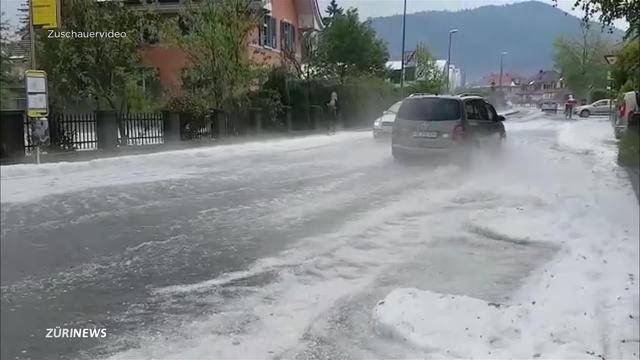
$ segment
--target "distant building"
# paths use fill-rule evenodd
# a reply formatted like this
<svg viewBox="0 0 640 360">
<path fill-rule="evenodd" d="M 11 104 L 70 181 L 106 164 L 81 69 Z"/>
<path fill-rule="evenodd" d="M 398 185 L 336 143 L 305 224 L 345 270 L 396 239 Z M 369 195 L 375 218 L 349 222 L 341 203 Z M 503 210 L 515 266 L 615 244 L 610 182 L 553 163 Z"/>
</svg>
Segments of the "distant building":
<svg viewBox="0 0 640 360">
<path fill-rule="evenodd" d="M 519 102 L 528 103 L 537 103 L 546 100 L 551 100 L 559 102 L 564 102 L 569 92 L 566 86 L 565 82 L 560 73 L 554 70 L 541 70 L 536 74 L 528 79 L 526 83 L 522 84 L 517 94 Z"/>
<path fill-rule="evenodd" d="M 513 98 L 521 85 L 525 80 L 525 78 L 517 74 L 505 72 L 502 76 L 502 82 L 499 74 L 492 73 L 486 76 L 469 86 L 470 89 L 477 89 L 478 91 L 491 90 L 501 90 L 505 95 L 507 99 Z"/>
<path fill-rule="evenodd" d="M 533 76 L 527 77 L 516 74 L 507 72 L 503 74 L 501 82 L 499 74 L 492 73 L 484 77 L 467 88 L 482 91 L 497 91 L 501 90 L 504 94 L 506 99 L 515 103 L 538 103 L 545 100 L 551 100 L 561 102 L 565 99 L 568 94 L 568 90 L 560 73 L 554 70 L 541 70 Z M 503 88 L 500 89 L 500 82 Z"/>
</svg>

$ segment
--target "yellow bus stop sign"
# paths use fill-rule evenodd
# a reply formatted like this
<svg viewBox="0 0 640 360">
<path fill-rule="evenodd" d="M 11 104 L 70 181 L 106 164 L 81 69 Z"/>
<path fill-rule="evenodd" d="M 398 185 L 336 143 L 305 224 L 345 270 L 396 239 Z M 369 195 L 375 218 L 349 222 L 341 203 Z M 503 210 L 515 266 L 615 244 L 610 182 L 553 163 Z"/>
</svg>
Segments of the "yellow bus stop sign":
<svg viewBox="0 0 640 360">
<path fill-rule="evenodd" d="M 60 23 L 60 13 L 59 0 L 31 0 L 32 7 L 33 21 L 33 27 L 38 27 L 39 26 L 46 29 L 55 28 L 59 27 Z"/>
<path fill-rule="evenodd" d="M 45 72 L 41 70 L 26 70 L 25 73 L 27 100 L 27 115 L 30 117 L 44 117 L 48 115 L 48 101 L 47 80 L 47 76 Z"/>
</svg>

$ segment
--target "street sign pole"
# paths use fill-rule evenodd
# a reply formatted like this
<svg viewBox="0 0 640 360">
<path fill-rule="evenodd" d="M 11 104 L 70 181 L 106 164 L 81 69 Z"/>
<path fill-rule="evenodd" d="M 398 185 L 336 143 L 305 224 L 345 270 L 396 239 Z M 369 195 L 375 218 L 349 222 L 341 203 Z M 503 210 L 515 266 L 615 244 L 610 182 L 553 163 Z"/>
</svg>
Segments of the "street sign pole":
<svg viewBox="0 0 640 360">
<path fill-rule="evenodd" d="M 36 43 L 34 24 L 34 8 L 33 4 L 34 0 L 29 0 L 29 19 L 30 41 L 30 51 L 31 69 L 37 69 L 36 54 Z M 40 146 L 39 141 L 36 147 L 36 164 L 40 165 Z M 35 117 L 29 117 L 30 128 L 33 129 L 35 126 Z M 28 101 L 28 90 L 27 88 L 27 103 Z"/>
<path fill-rule="evenodd" d="M 40 164 L 41 146 L 49 141 L 47 116 L 48 114 L 48 102 L 47 83 L 46 72 L 37 69 L 36 52 L 36 39 L 35 28 L 51 29 L 60 27 L 60 0 L 28 0 L 29 10 L 30 56 L 31 69 L 25 72 L 27 100 L 27 112 L 28 122 L 30 126 L 31 136 L 36 136 L 36 163 Z"/>
<path fill-rule="evenodd" d="M 37 65 L 36 60 L 36 50 L 34 25 L 34 21 L 33 16 L 34 16 L 33 5 L 33 0 L 29 0 L 29 21 L 30 43 L 30 51 L 31 69 L 35 70 Z M 36 147 L 36 164 L 40 164 L 40 146 L 39 143 Z M 35 118 L 29 116 L 29 122 L 32 129 L 34 126 Z"/>
<path fill-rule="evenodd" d="M 30 40 L 30 47 L 31 65 L 31 69 L 35 70 L 36 68 L 36 56 L 35 35 L 33 17 L 34 13 L 33 8 L 33 0 L 29 0 L 29 18 Z"/>
<path fill-rule="evenodd" d="M 47 77 L 45 72 L 40 70 L 27 70 L 25 73 L 27 105 L 27 115 L 29 119 L 29 131 L 30 140 L 35 143 L 36 159 L 36 163 L 40 164 L 40 146 L 48 142 L 48 123 L 47 119 L 48 111 Z"/>
<path fill-rule="evenodd" d="M 607 73 L 608 86 L 607 88 L 608 92 L 609 104 L 609 115 L 610 121 L 618 121 L 617 114 L 614 114 L 612 110 L 613 103 L 613 99 L 615 96 L 613 85 L 614 85 L 613 78 L 611 71 L 611 67 L 616 64 L 617 60 L 617 55 L 609 54 L 604 56 L 606 61 L 609 66 Z"/>
</svg>

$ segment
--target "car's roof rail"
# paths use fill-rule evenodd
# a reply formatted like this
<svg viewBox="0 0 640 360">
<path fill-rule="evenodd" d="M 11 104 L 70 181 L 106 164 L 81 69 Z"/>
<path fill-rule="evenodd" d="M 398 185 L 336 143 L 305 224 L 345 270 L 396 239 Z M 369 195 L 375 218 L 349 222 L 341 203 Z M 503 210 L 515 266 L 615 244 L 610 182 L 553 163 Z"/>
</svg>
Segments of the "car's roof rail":
<svg viewBox="0 0 640 360">
<path fill-rule="evenodd" d="M 428 93 L 413 93 L 408 96 L 409 97 L 426 96 L 433 96 L 438 94 Z"/>
</svg>

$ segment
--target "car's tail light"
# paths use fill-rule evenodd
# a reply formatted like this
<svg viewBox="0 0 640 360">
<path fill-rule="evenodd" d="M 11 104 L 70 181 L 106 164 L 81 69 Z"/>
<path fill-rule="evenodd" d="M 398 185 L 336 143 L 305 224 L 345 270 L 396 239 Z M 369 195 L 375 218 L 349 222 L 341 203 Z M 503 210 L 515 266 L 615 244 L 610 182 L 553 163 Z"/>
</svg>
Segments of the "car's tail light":
<svg viewBox="0 0 640 360">
<path fill-rule="evenodd" d="M 464 140 L 465 136 L 465 131 L 463 126 L 459 124 L 454 127 L 452 134 L 452 138 L 454 142 L 461 142 Z"/>
<path fill-rule="evenodd" d="M 624 118 L 626 114 L 626 102 L 624 102 L 620 105 L 619 110 L 619 118 Z"/>
</svg>

